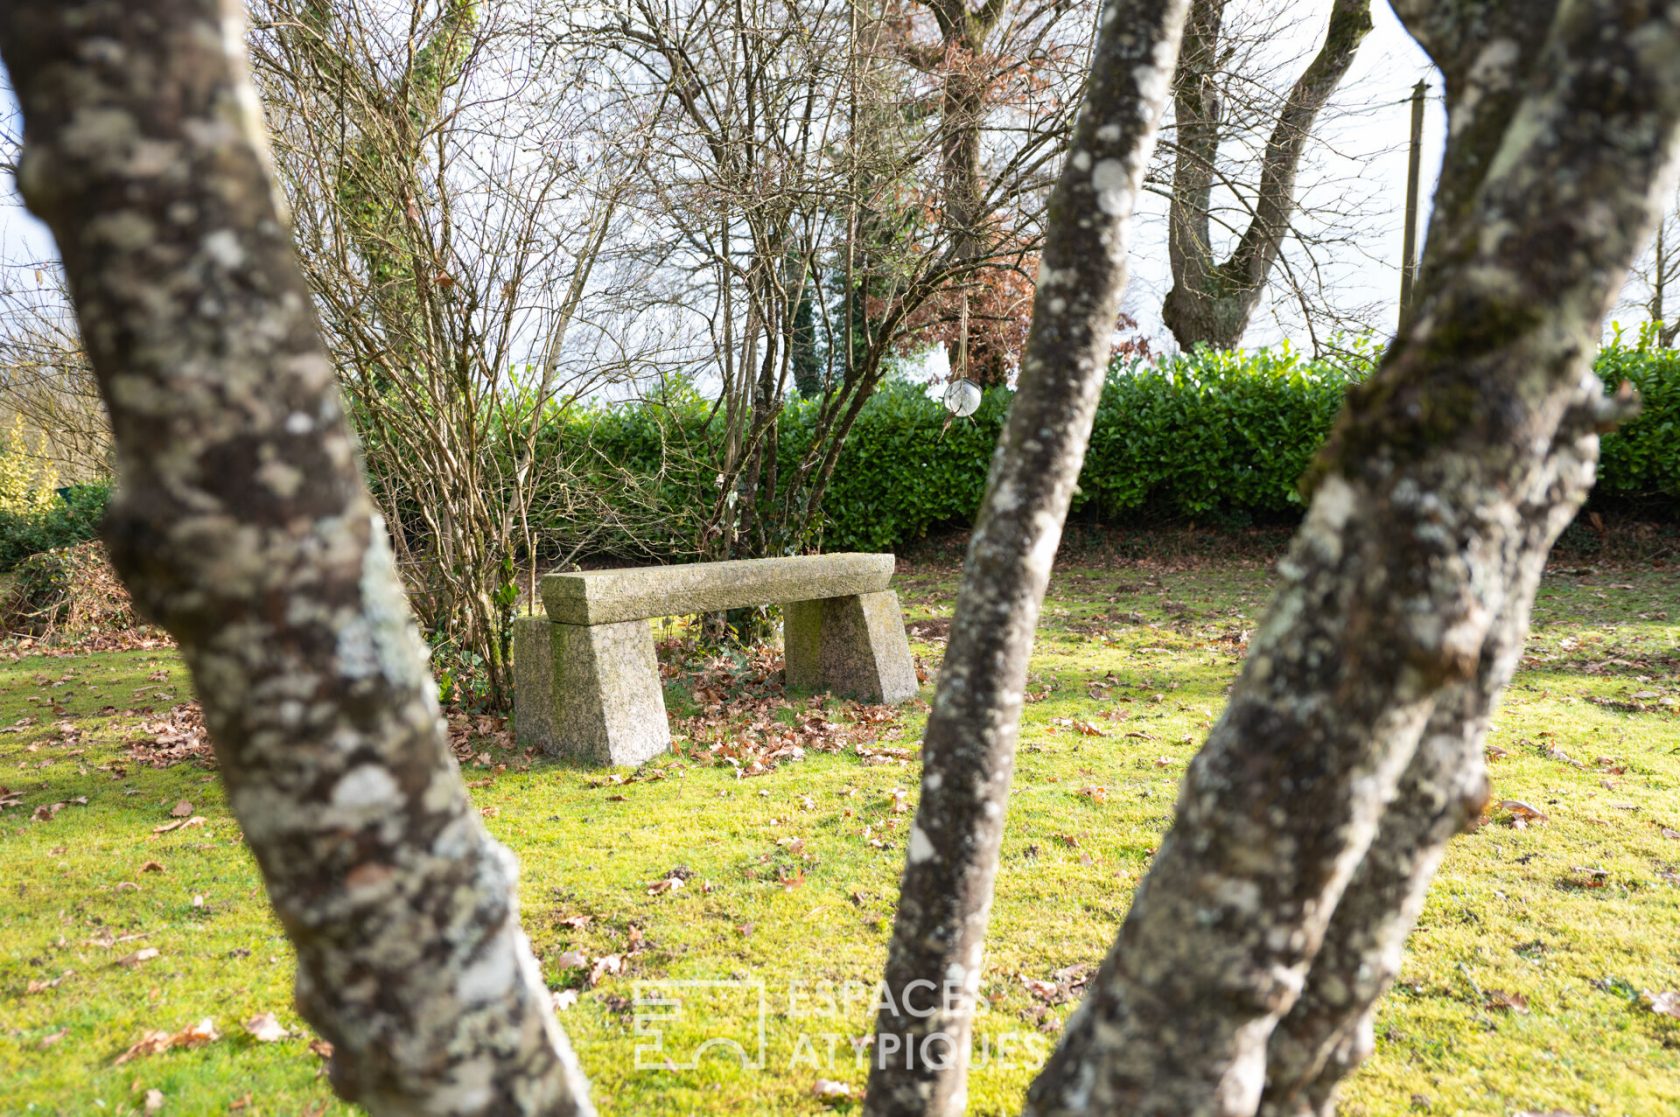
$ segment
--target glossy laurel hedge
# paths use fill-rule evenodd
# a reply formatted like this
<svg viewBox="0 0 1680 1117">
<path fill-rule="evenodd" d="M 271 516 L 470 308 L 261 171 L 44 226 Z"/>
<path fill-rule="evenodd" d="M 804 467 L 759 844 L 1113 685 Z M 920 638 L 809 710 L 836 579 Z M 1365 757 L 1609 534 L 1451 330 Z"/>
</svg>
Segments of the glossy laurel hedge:
<svg viewBox="0 0 1680 1117">
<path fill-rule="evenodd" d="M 1290 519 L 1301 507 L 1296 483 L 1325 437 L 1348 386 L 1369 373 L 1374 359 L 1368 348 L 1334 361 L 1314 360 L 1285 346 L 1239 353 L 1202 351 L 1141 365 L 1116 362 L 1102 392 L 1073 514 L 1101 522 L 1192 521 L 1217 526 Z M 547 418 L 540 438 L 555 488 L 583 486 L 625 514 L 622 528 L 559 492 L 536 502 L 553 553 L 582 552 L 667 562 L 692 555 L 704 515 L 715 500 L 717 450 L 711 404 L 695 391 L 680 388 L 641 405 L 576 409 Z M 1009 406 L 1010 392 L 991 389 L 975 416 L 955 420 L 918 384 L 891 381 L 866 404 L 849 436 L 824 501 L 823 550 L 894 550 L 944 526 L 967 526 L 979 506 L 992 453 Z M 1600 477 L 1593 501 L 1667 519 L 1680 518 L 1680 351 L 1616 342 L 1600 351 L 1596 367 L 1608 390 L 1630 380 L 1644 400 L 1641 416 L 1603 439 Z M 0 570 L 35 550 L 88 538 L 98 514 L 90 498 L 39 520 L 0 522 Z M 809 442 L 816 408 L 800 401 L 785 412 L 779 445 L 786 477 Z"/>
<path fill-rule="evenodd" d="M 1105 522 L 1180 519 L 1233 523 L 1287 516 L 1300 505 L 1295 482 L 1324 438 L 1348 384 L 1369 371 L 1370 360 L 1361 353 L 1337 362 L 1307 360 L 1288 347 L 1244 353 L 1202 351 L 1149 364 L 1116 362 L 1103 387 L 1073 513 Z M 973 419 L 950 422 L 939 404 L 911 385 L 890 387 L 866 408 L 842 456 L 832 492 L 824 506 L 831 522 L 824 541 L 828 549 L 892 549 L 941 525 L 970 523 L 981 498 L 990 457 L 1008 408 L 1009 392 L 991 390 Z"/>
<path fill-rule="evenodd" d="M 1191 520 L 1214 525 L 1289 520 L 1301 507 L 1296 483 L 1326 436 L 1348 385 L 1369 374 L 1375 354 L 1365 347 L 1337 360 L 1314 360 L 1287 346 L 1239 353 L 1203 351 L 1146 364 L 1115 363 L 1103 388 L 1073 514 L 1106 523 Z M 918 384 L 892 381 L 867 403 L 849 436 L 825 499 L 824 550 L 894 550 L 940 527 L 968 525 L 980 503 L 990 459 L 1011 399 L 1007 390 L 988 390 L 976 415 L 956 421 Z M 636 479 L 625 495 L 658 506 L 662 529 L 635 542 L 602 537 L 603 550 L 673 557 L 690 548 L 698 513 L 714 500 L 715 458 L 706 427 L 711 405 L 694 392 L 678 391 L 647 405 L 575 411 L 553 430 L 551 451 L 597 485 Z M 1680 352 L 1619 345 L 1604 349 L 1597 365 L 1609 388 L 1631 379 L 1646 401 L 1642 417 L 1606 438 L 1599 495 L 1672 515 L 1680 496 Z M 782 475 L 787 476 L 811 437 L 815 405 L 795 402 L 785 414 L 781 433 Z M 571 535 L 577 527 L 556 521 L 555 535 Z"/>
<path fill-rule="evenodd" d="M 1625 380 L 1639 391 L 1642 407 L 1639 417 L 1602 438 L 1599 475 L 1593 499 L 1627 502 L 1665 519 L 1680 518 L 1680 350 L 1635 346 L 1611 345 L 1601 350 L 1594 367 L 1610 392 Z"/>
<path fill-rule="evenodd" d="M 1228 524 L 1289 519 L 1301 509 L 1298 480 L 1327 435 L 1348 385 L 1370 373 L 1374 356 L 1364 350 L 1334 361 L 1314 361 L 1287 347 L 1241 353 L 1200 351 L 1147 365 L 1116 364 L 1104 385 L 1073 513 L 1110 523 L 1173 519 Z M 1008 408 L 1008 392 L 993 390 L 972 420 L 948 421 L 942 407 L 914 385 L 892 385 L 869 402 L 848 442 L 825 506 L 829 519 L 825 549 L 894 549 L 938 526 L 969 524 L 980 502 L 990 455 Z M 1603 439 L 1597 502 L 1613 501 L 1668 518 L 1680 514 L 1680 351 L 1615 345 L 1603 349 L 1596 366 L 1609 391 L 1630 380 L 1643 398 L 1641 416 Z"/>
</svg>

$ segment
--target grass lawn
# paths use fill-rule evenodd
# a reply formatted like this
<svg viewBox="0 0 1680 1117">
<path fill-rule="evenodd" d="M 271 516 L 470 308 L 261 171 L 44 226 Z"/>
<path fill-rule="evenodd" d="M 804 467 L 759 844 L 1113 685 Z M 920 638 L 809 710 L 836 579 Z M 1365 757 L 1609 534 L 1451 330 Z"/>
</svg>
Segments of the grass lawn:
<svg viewBox="0 0 1680 1117">
<path fill-rule="evenodd" d="M 797 1114 L 853 1107 L 816 1096 L 819 1079 L 860 1087 L 864 1077 L 850 1039 L 868 1031 L 870 985 L 879 977 L 918 779 L 914 756 L 926 702 L 893 713 L 766 696 L 762 660 L 674 676 L 667 693 L 684 752 L 636 773 L 597 773 L 518 756 L 490 738 L 465 743 L 465 774 L 493 832 L 521 857 L 523 918 L 605 1114 Z M 1523 799 L 1549 818 L 1520 829 L 1503 809 L 1452 848 L 1378 1026 L 1378 1052 L 1346 1090 L 1346 1114 L 1680 1113 L 1680 1019 L 1650 1011 L 1641 994 L 1680 990 L 1680 586 L 1671 570 L 1556 569 L 1543 589 L 1522 670 L 1495 723 L 1494 800 Z M 171 710 L 191 696 L 175 655 L 145 650 L 0 662 L 0 878 L 0 1112 L 73 1114 L 141 1112 L 150 1100 L 162 1113 L 338 1114 L 308 1032 L 290 1008 L 291 958 L 217 783 Z M 1054 580 L 1039 637 L 991 932 L 971 1112 L 1012 1113 L 1093 963 L 1102 955 L 1170 817 L 1178 779 L 1216 715 L 1268 592 L 1265 563 L 1212 561 L 1064 567 Z M 898 579 L 918 654 L 935 663 L 957 580 L 950 566 L 920 565 Z M 117 1061 L 151 1029 L 175 1033 L 210 1017 L 220 1039 Z M 757 1056 L 763 1003 L 762 1071 L 713 1050 L 680 1070 L 708 1037 L 737 1041 Z M 671 1008 L 644 1007 L 662 978 L 694 982 Z M 264 1043 L 242 1025 L 270 1012 L 290 1034 Z"/>
</svg>

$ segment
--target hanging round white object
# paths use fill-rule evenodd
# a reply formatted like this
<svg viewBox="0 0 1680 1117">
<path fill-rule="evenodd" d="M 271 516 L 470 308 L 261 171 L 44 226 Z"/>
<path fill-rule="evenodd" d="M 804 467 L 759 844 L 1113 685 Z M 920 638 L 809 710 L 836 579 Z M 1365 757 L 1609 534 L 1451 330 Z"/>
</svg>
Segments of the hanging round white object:
<svg viewBox="0 0 1680 1117">
<path fill-rule="evenodd" d="M 979 386 L 972 381 L 965 378 L 959 378 L 948 385 L 943 395 L 943 404 L 951 414 L 957 417 L 968 417 L 977 411 L 982 401 L 982 392 Z"/>
</svg>

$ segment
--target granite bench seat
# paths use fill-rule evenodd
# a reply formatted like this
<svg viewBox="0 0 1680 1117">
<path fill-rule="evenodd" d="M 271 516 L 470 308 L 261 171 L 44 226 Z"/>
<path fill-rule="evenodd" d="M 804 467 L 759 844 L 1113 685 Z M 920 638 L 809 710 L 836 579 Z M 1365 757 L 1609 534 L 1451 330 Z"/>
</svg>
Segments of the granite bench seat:
<svg viewBox="0 0 1680 1117">
<path fill-rule="evenodd" d="M 889 587 L 896 559 L 890 554 L 841 553 L 545 575 L 539 587 L 546 615 L 517 618 L 514 623 L 515 739 L 550 753 L 600 764 L 635 765 L 667 751 L 671 741 L 650 619 L 776 603 L 783 612 L 787 685 L 792 689 L 823 690 L 869 702 L 900 703 L 915 695 L 918 688 L 896 595 Z"/>
</svg>

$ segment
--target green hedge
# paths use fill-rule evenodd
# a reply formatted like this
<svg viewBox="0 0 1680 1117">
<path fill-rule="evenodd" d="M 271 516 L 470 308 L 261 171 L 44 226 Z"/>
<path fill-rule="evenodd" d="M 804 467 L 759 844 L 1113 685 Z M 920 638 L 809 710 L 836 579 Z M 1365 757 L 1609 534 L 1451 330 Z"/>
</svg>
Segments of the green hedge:
<svg viewBox="0 0 1680 1117">
<path fill-rule="evenodd" d="M 1600 468 L 1593 498 L 1601 502 L 1606 498 L 1636 504 L 1667 519 L 1680 513 L 1680 350 L 1617 345 L 1602 348 L 1594 367 L 1610 392 L 1624 380 L 1632 383 L 1641 396 L 1642 410 L 1637 418 L 1602 438 Z"/>
<path fill-rule="evenodd" d="M 1137 517 L 1237 520 L 1291 513 L 1300 505 L 1297 482 L 1326 436 L 1348 385 L 1370 373 L 1371 359 L 1363 352 L 1335 361 L 1312 361 L 1288 346 L 1244 352 L 1201 351 L 1130 369 L 1112 369 L 1103 391 L 1080 485 L 1082 493 L 1097 502 L 1098 517 L 1111 522 Z"/>
<path fill-rule="evenodd" d="M 986 392 L 978 412 L 966 419 L 952 419 L 941 403 L 916 384 L 893 381 L 881 389 L 861 410 L 840 455 L 822 505 L 827 521 L 821 542 L 827 551 L 889 551 L 923 535 L 934 525 L 970 522 L 982 498 L 990 461 L 1008 409 L 1010 394 L 999 389 Z M 792 414 L 781 448 L 789 460 L 809 443 L 809 407 Z"/>
<path fill-rule="evenodd" d="M 1348 386 L 1370 373 L 1378 354 L 1368 345 L 1336 360 L 1313 360 L 1288 345 L 1245 352 L 1199 351 L 1146 364 L 1117 362 L 1104 383 L 1074 513 L 1106 523 L 1185 520 L 1222 524 L 1288 520 L 1300 512 L 1297 481 L 1324 440 Z M 955 421 L 919 384 L 890 381 L 867 403 L 847 441 L 824 501 L 825 550 L 894 550 L 941 527 L 970 524 L 982 496 L 989 464 L 1012 394 L 991 389 L 974 417 Z M 711 406 L 693 392 L 679 392 L 646 406 L 575 410 L 554 425 L 547 451 L 575 463 L 595 459 L 591 484 L 611 484 L 613 477 L 636 476 L 640 498 L 657 503 L 669 534 L 641 538 L 643 551 L 681 553 L 700 511 L 713 499 L 715 448 L 705 424 Z M 1680 485 L 1680 352 L 1616 344 L 1602 350 L 1597 367 L 1609 388 L 1631 379 L 1645 400 L 1641 417 L 1605 438 L 1597 499 L 1637 503 L 1644 511 L 1674 514 Z M 780 445 L 784 477 L 809 443 L 816 406 L 810 401 L 792 404 L 784 416 Z M 580 529 L 557 520 L 550 528 L 557 538 Z"/>
<path fill-rule="evenodd" d="M 1325 437 L 1348 385 L 1369 373 L 1375 357 L 1369 348 L 1335 361 L 1314 360 L 1286 346 L 1240 353 L 1200 351 L 1147 364 L 1116 363 L 1104 384 L 1074 513 L 1109 524 L 1171 519 L 1227 524 L 1288 519 L 1300 510 L 1296 482 Z M 566 466 L 547 471 L 559 486 L 563 475 L 634 513 L 622 529 L 586 512 L 549 514 L 541 529 L 558 555 L 580 540 L 594 553 L 657 561 L 692 554 L 700 524 L 715 498 L 717 443 L 710 402 L 681 387 L 645 404 L 573 409 L 546 417 L 539 460 Z M 938 528 L 970 524 L 982 496 L 989 462 L 1012 397 L 1006 390 L 988 390 L 976 415 L 956 421 L 918 384 L 890 381 L 865 405 L 850 435 L 826 495 L 823 547 L 828 550 L 896 550 Z M 1595 367 L 1610 391 L 1628 379 L 1644 399 L 1641 416 L 1604 438 L 1595 503 L 1629 506 L 1668 519 L 1680 512 L 1680 351 L 1616 342 L 1601 350 Z M 92 537 L 103 504 L 104 488 L 84 485 L 46 515 L 0 518 L 0 571 L 29 554 Z M 790 405 L 779 440 L 784 477 L 809 443 L 816 407 L 809 400 Z M 556 495 L 538 506 L 587 508 Z"/>
<path fill-rule="evenodd" d="M 1103 388 L 1073 510 L 1106 523 L 1176 520 L 1231 524 L 1292 518 L 1299 513 L 1298 480 L 1327 435 L 1348 386 L 1370 373 L 1378 354 L 1366 347 L 1336 360 L 1312 360 L 1287 345 L 1242 353 L 1201 351 L 1140 365 L 1117 361 Z M 968 525 L 979 505 L 991 454 L 1008 409 L 1009 392 L 990 390 L 975 417 L 951 422 L 938 402 L 914 385 L 890 385 L 868 403 L 842 455 L 825 509 L 829 519 L 823 545 L 830 550 L 895 549 L 942 525 Z M 1643 512 L 1672 517 L 1680 512 L 1680 350 L 1613 344 L 1602 349 L 1595 367 L 1611 392 L 1624 380 L 1632 381 L 1644 401 L 1641 416 L 1603 438 L 1600 476 L 1593 500 L 1637 505 Z"/>
<path fill-rule="evenodd" d="M 1107 522 L 1193 518 L 1230 522 L 1291 514 L 1300 502 L 1294 485 L 1326 434 L 1347 385 L 1370 369 L 1369 358 L 1360 353 L 1338 362 L 1313 362 L 1286 346 L 1243 353 L 1202 351 L 1149 364 L 1117 362 L 1103 387 L 1073 511 Z M 951 421 L 942 406 L 917 385 L 891 385 L 868 403 L 843 451 L 825 510 L 830 519 L 823 543 L 830 550 L 891 550 L 939 526 L 970 524 L 982 496 L 991 456 L 1012 396 L 1005 390 L 989 390 L 979 411 L 970 419 Z"/>
</svg>

